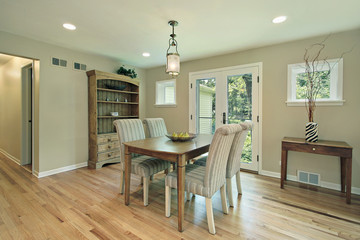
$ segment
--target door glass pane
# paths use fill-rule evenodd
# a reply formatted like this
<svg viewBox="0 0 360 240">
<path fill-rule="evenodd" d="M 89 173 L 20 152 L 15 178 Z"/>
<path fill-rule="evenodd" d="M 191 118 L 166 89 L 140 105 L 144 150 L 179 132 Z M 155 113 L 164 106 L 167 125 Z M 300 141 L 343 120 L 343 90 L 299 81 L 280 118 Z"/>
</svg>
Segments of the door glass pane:
<svg viewBox="0 0 360 240">
<path fill-rule="evenodd" d="M 197 111 L 196 116 L 197 116 L 196 123 L 196 128 L 198 133 L 209 134 L 213 134 L 215 131 L 215 78 L 211 78 L 207 79 L 200 79 L 196 80 L 196 96 L 197 102 L 196 100 L 197 108 L 196 106 Z"/>
<path fill-rule="evenodd" d="M 245 74 L 241 75 L 227 76 L 227 83 L 228 115 L 228 122 L 229 124 L 242 122 L 246 120 L 252 120 L 252 74 Z M 248 136 L 245 141 L 241 159 L 243 163 L 252 163 L 252 131 L 249 131 Z"/>
</svg>

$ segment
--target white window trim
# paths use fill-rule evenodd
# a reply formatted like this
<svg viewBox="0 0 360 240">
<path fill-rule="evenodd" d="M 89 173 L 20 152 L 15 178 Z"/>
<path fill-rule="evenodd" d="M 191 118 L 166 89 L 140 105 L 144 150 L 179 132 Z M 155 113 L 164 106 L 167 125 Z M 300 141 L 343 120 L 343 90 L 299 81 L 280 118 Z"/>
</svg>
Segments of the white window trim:
<svg viewBox="0 0 360 240">
<path fill-rule="evenodd" d="M 340 59 L 336 59 L 326 60 L 328 61 L 332 69 L 330 76 L 330 82 L 331 80 L 330 86 L 336 86 L 330 89 L 330 99 L 316 99 L 316 106 L 337 106 L 342 105 L 345 101 L 343 98 L 343 58 Z M 305 102 L 308 99 L 296 99 L 296 83 L 294 77 L 299 73 L 304 72 L 305 67 L 305 63 L 300 63 L 296 64 L 288 64 L 287 98 L 286 102 L 287 106 L 305 106 Z M 326 66 L 321 70 L 327 70 Z M 319 63 L 319 65 L 324 65 L 324 63 Z"/>
<path fill-rule="evenodd" d="M 176 100 L 176 79 L 169 79 L 171 80 L 166 80 L 156 81 L 155 86 L 155 102 L 154 106 L 157 107 L 177 107 Z M 163 103 L 165 104 L 157 103 L 158 91 L 158 84 L 164 84 L 169 82 L 173 82 L 174 84 L 174 102 L 173 104 L 169 103 Z"/>
</svg>

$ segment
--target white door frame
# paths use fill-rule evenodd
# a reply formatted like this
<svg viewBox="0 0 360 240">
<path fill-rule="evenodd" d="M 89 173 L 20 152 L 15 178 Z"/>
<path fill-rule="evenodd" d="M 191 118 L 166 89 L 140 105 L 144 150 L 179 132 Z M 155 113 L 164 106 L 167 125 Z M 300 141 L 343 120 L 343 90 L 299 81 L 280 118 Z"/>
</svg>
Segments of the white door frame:
<svg viewBox="0 0 360 240">
<path fill-rule="evenodd" d="M 214 77 L 218 74 L 225 71 L 231 71 L 236 69 L 257 67 L 259 76 L 258 95 L 258 123 L 257 121 L 258 127 L 258 171 L 261 175 L 262 169 L 262 79 L 263 81 L 262 74 L 262 62 L 257 62 L 259 63 L 254 63 L 229 67 L 213 69 L 195 72 L 190 72 L 189 75 L 189 132 L 196 132 L 196 127 L 193 123 L 196 119 L 196 107 L 194 103 L 196 102 L 196 94 L 191 94 L 191 92 L 195 90 L 195 85 L 194 83 L 197 76 L 201 75 L 202 78 L 207 77 Z M 257 116 L 253 116 L 253 121 L 255 124 L 257 120 Z"/>
</svg>

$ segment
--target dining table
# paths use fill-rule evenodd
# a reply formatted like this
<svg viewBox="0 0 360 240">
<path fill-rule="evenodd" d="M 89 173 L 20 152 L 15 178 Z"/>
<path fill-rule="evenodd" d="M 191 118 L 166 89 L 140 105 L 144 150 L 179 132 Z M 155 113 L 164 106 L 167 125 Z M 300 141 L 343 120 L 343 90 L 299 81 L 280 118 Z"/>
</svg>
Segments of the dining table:
<svg viewBox="0 0 360 240">
<path fill-rule="evenodd" d="M 173 163 L 177 163 L 176 172 L 177 170 L 177 178 L 178 224 L 178 231 L 182 232 L 183 230 L 184 215 L 185 187 L 185 168 L 187 161 L 208 152 L 213 135 L 209 134 L 198 134 L 196 138 L 188 141 L 171 141 L 168 137 L 164 136 L 133 141 L 128 142 L 124 142 L 125 164 L 125 192 L 124 196 L 125 200 L 125 205 L 129 205 L 130 203 L 131 158 L 133 153 L 138 154 L 145 155 L 168 161 Z"/>
</svg>

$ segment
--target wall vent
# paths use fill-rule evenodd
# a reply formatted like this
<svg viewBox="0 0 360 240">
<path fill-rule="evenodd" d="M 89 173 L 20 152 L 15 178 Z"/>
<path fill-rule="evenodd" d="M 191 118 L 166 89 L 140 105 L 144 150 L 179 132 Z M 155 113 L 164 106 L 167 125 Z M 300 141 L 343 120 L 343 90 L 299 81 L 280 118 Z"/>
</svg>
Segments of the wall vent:
<svg viewBox="0 0 360 240">
<path fill-rule="evenodd" d="M 54 57 L 52 57 L 51 60 L 51 65 L 55 66 L 66 67 L 67 67 L 67 60 L 62 59 Z"/>
<path fill-rule="evenodd" d="M 86 71 L 87 67 L 86 64 L 82 64 L 77 62 L 74 62 L 73 65 L 73 69 L 75 70 Z"/>
<path fill-rule="evenodd" d="M 320 174 L 316 173 L 312 173 L 298 170 L 298 180 L 299 182 L 308 184 L 320 186 Z"/>
</svg>

